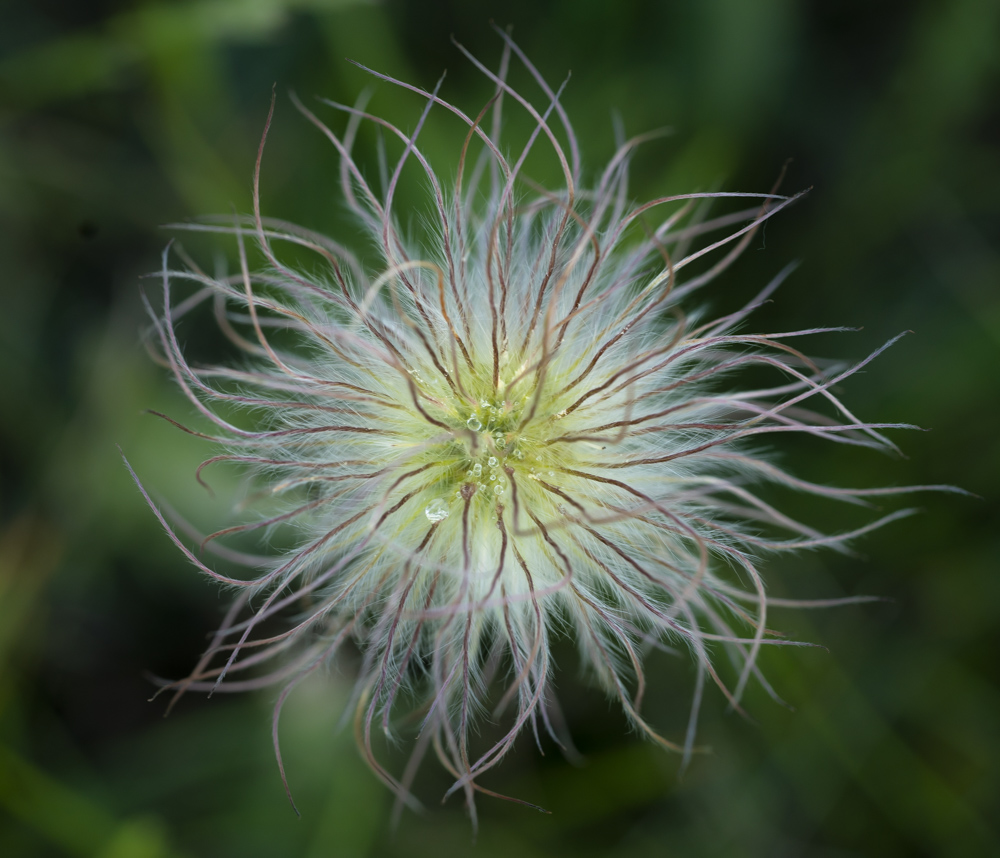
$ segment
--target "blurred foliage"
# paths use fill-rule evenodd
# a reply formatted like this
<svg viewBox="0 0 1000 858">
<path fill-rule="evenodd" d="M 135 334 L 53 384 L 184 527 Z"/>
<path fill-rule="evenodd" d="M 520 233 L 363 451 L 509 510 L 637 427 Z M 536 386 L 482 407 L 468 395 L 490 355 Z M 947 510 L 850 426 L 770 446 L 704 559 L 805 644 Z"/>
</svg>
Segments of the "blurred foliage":
<svg viewBox="0 0 1000 858">
<path fill-rule="evenodd" d="M 38 0 L 4 5 L 0 47 L 0 412 L 0 853 L 12 856 L 367 856 L 395 855 L 960 856 L 1000 854 L 999 520 L 1000 386 L 1000 5 L 992 0 L 772 0 L 424 2 L 413 0 L 186 0 L 174 2 Z M 274 82 L 279 104 L 263 172 L 268 212 L 343 236 L 334 155 L 290 105 L 286 91 L 350 102 L 372 81 L 343 57 L 430 86 L 447 67 L 446 96 L 463 105 L 480 105 L 490 89 L 449 43 L 451 33 L 490 63 L 500 54 L 489 20 L 506 25 L 551 81 L 574 71 L 565 96 L 592 172 L 613 152 L 612 109 L 631 133 L 671 124 L 673 135 L 639 153 L 633 173 L 636 198 L 709 186 L 765 191 L 792 155 L 784 188 L 814 188 L 805 201 L 773 222 L 735 270 L 706 296 L 717 310 L 733 306 L 794 257 L 804 264 L 756 323 L 772 331 L 823 323 L 864 326 L 860 333 L 817 339 L 812 351 L 859 358 L 900 330 L 915 330 L 848 385 L 847 401 L 867 418 L 911 421 L 932 430 L 898 439 L 911 458 L 894 460 L 791 446 L 786 454 L 803 476 L 845 484 L 953 483 L 981 497 L 922 496 L 925 513 L 865 538 L 862 559 L 809 555 L 770 564 L 774 592 L 800 595 L 879 594 L 885 604 L 778 616 L 782 630 L 830 649 L 766 654 L 765 672 L 794 711 L 752 692 L 747 721 L 709 700 L 699 735 L 713 749 L 680 774 L 677 760 L 629 735 L 612 706 L 574 680 L 568 651 L 559 683 L 584 761 L 580 766 L 524 743 L 494 776 L 490 786 L 548 807 L 551 817 L 499 802 L 484 803 L 478 844 L 455 802 L 389 826 L 391 799 L 359 760 L 349 730 L 336 730 L 350 685 L 338 670 L 294 695 L 283 722 L 286 764 L 303 818 L 287 806 L 268 740 L 273 695 L 184 700 L 166 721 L 145 672 L 177 677 L 193 664 L 222 603 L 163 537 L 120 463 L 119 443 L 150 486 L 201 522 L 220 512 L 192 480 L 201 445 L 142 412 L 149 407 L 183 416 L 189 408 L 141 349 L 140 276 L 156 269 L 166 222 L 248 207 L 252 164 Z M 671 729 L 682 723 L 691 679 L 685 665 L 653 660 L 648 718 Z M 397 117 L 420 108 L 406 93 L 378 86 L 378 109 Z M 446 159 L 456 144 L 446 126 L 421 138 L 433 158 Z M 420 791 L 433 798 L 444 776 L 428 770 Z M 824 509 L 829 530 L 848 521 Z"/>
</svg>

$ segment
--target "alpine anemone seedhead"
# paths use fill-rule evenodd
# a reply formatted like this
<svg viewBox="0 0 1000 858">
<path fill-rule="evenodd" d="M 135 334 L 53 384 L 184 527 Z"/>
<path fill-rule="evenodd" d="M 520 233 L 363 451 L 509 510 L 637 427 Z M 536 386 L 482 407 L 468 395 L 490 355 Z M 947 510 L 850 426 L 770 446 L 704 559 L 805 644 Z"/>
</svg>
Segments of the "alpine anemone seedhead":
<svg viewBox="0 0 1000 858">
<path fill-rule="evenodd" d="M 494 95 L 478 113 L 467 114 L 437 94 L 372 71 L 375 78 L 410 91 L 424 110 L 410 133 L 358 107 L 328 104 L 348 117 L 342 134 L 295 101 L 340 157 L 343 198 L 379 251 L 360 257 L 330 238 L 261 216 L 258 192 L 263 140 L 254 175 L 254 216 L 185 227 L 230 235 L 240 262 L 234 275 L 208 275 L 179 249 L 163 252 L 161 306 L 152 309 L 151 344 L 209 428 L 193 432 L 222 448 L 198 469 L 228 463 L 253 473 L 257 488 L 242 521 L 203 539 L 201 547 L 251 571 L 227 575 L 207 565 L 149 501 L 173 540 L 202 572 L 236 591 L 234 603 L 194 672 L 169 688 L 226 691 L 281 686 L 274 722 L 290 689 L 350 643 L 361 655 L 354 702 L 357 739 L 372 768 L 406 804 L 417 763 L 431 747 L 473 812 L 481 778 L 509 751 L 522 730 L 566 742 L 553 684 L 552 638 L 572 636 L 583 662 L 643 735 L 690 755 L 703 684 L 711 680 L 736 705 L 765 645 L 786 642 L 767 630 L 768 597 L 756 563 L 767 552 L 846 544 L 846 540 L 907 512 L 896 512 L 851 533 L 824 536 L 758 496 L 764 483 L 853 502 L 901 490 L 832 488 L 798 479 L 759 455 L 761 436 L 796 432 L 819 441 L 891 449 L 880 425 L 855 418 L 831 391 L 863 365 L 820 368 L 791 343 L 823 329 L 752 335 L 739 332 L 748 316 L 781 282 L 784 271 L 749 304 L 712 321 L 686 314 L 681 304 L 733 263 L 763 223 L 796 199 L 776 194 L 688 193 L 632 204 L 627 189 L 629 159 L 642 137 L 623 142 L 601 174 L 584 185 L 577 141 L 560 98 L 504 32 L 503 53 L 495 72 L 458 47 L 494 85 Z M 642 717 L 643 654 L 652 644 L 687 653 L 695 665 L 690 727 L 677 745 L 660 737 Z M 175 333 L 179 319 L 211 304 L 221 332 L 245 355 L 239 366 L 197 366 L 188 361 Z M 430 192 L 429 225 L 419 243 L 398 224 L 395 197 L 403 169 L 421 174 Z M 372 739 L 415 712 L 419 728 L 410 765 L 397 777 L 376 760 Z M 445 111 L 463 122 L 445 179 L 419 148 L 424 122 Z M 368 122 L 399 148 L 394 162 L 382 155 L 379 190 L 351 157 L 357 130 Z M 224 544 L 236 534 L 285 528 L 296 546 L 276 556 L 250 556 Z M 546 148 L 555 156 L 563 180 L 547 189 L 521 174 L 528 151 Z M 534 130 L 514 148 L 501 135 L 501 111 L 525 111 Z M 473 719 L 491 711 L 505 731 L 494 745 L 472 749 Z M 508 85 L 508 70 L 517 60 L 535 82 L 530 97 Z M 738 670 L 728 683 L 714 670 L 709 651 L 725 651 Z M 710 217 L 707 205 L 720 197 L 736 202 L 737 211 Z M 740 385 L 746 369 L 771 376 L 761 387 Z M 286 263 L 289 247 L 315 257 L 308 265 Z"/>
</svg>

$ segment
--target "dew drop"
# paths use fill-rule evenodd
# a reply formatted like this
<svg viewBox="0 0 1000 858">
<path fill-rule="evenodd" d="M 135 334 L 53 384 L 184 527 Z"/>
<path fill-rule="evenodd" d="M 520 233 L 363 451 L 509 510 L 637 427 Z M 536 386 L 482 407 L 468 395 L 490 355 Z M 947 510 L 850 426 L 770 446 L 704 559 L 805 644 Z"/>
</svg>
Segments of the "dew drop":
<svg viewBox="0 0 1000 858">
<path fill-rule="evenodd" d="M 430 521 L 435 523 L 443 520 L 448 517 L 450 511 L 444 501 L 440 499 L 434 499 L 426 507 L 424 511 L 426 518 Z"/>
<path fill-rule="evenodd" d="M 489 467 L 494 468 L 497 466 L 498 462 L 497 458 L 491 456 L 488 460 Z"/>
<path fill-rule="evenodd" d="M 481 477 L 483 468 L 481 463 L 475 463 L 472 469 L 472 475 L 476 478 Z"/>
<path fill-rule="evenodd" d="M 466 422 L 467 427 L 473 431 L 478 431 L 482 428 L 482 424 L 480 420 L 473 414 Z"/>
<path fill-rule="evenodd" d="M 502 486 L 498 484 L 493 487 L 493 490 L 496 495 L 498 495 L 502 494 L 504 490 Z"/>
</svg>

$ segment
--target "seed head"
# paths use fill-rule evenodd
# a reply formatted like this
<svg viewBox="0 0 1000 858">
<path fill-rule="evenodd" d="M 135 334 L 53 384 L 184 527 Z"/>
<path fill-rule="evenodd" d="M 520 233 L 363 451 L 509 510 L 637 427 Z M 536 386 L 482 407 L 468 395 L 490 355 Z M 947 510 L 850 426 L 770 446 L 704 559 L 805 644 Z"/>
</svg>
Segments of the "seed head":
<svg viewBox="0 0 1000 858">
<path fill-rule="evenodd" d="M 223 574 L 203 563 L 156 510 L 172 538 L 197 567 L 237 592 L 232 607 L 194 672 L 172 688 L 224 691 L 281 685 L 274 723 L 291 688 L 349 644 L 361 654 L 355 697 L 357 740 L 375 772 L 407 803 L 416 766 L 431 747 L 471 809 L 482 776 L 502 759 L 524 728 L 566 742 L 553 686 L 552 639 L 572 637 L 583 662 L 643 734 L 686 755 L 691 753 L 702 686 L 711 679 L 736 706 L 764 645 L 788 643 L 767 630 L 768 598 L 757 564 L 762 554 L 827 545 L 841 549 L 848 539 L 908 512 L 896 512 L 851 533 L 825 535 L 773 507 L 758 494 L 763 483 L 853 503 L 897 490 L 830 488 L 793 477 L 758 453 L 760 436 L 793 432 L 840 444 L 892 449 L 879 424 L 858 420 L 831 391 L 875 356 L 849 367 L 819 366 L 792 344 L 819 329 L 750 335 L 740 329 L 789 272 L 781 272 L 752 302 L 719 318 L 705 319 L 681 307 L 736 259 L 763 223 L 796 199 L 776 194 L 688 193 L 633 204 L 626 189 L 630 156 L 643 138 L 625 140 L 597 178 L 583 183 L 577 141 L 559 97 L 506 34 L 497 72 L 462 51 L 495 86 L 494 96 L 474 115 L 432 93 L 372 71 L 375 77 L 411 92 L 425 107 L 410 133 L 358 107 L 329 104 L 349 117 L 342 135 L 297 101 L 300 111 L 325 135 L 340 159 L 343 198 L 378 250 L 362 258 L 329 237 L 261 216 L 258 192 L 263 140 L 255 172 L 253 217 L 189 227 L 232 236 L 240 270 L 211 277 L 179 250 L 163 252 L 161 307 L 150 309 L 154 350 L 211 429 L 187 430 L 222 447 L 197 470 L 227 462 L 249 470 L 258 488 L 241 522 L 203 538 L 201 546 L 253 570 L 246 576 Z M 688 654 L 696 667 L 688 733 L 677 745 L 660 737 L 641 715 L 644 652 L 653 645 Z M 175 330 L 182 317 L 210 303 L 222 333 L 246 355 L 240 366 L 196 366 L 185 357 Z M 403 169 L 419 171 L 430 191 L 429 224 L 419 241 L 397 222 L 396 194 Z M 464 122 L 446 179 L 425 157 L 418 140 L 428 117 L 444 111 Z M 385 769 L 373 753 L 373 732 L 391 733 L 407 712 L 419 717 L 412 762 L 400 777 Z M 402 149 L 394 164 L 381 158 L 382 190 L 373 187 L 351 155 L 360 124 L 370 123 Z M 292 547 L 272 556 L 249 556 L 224 545 L 227 538 L 254 530 L 279 531 Z M 524 159 L 535 148 L 553 153 L 563 176 L 558 187 L 541 187 L 523 174 Z M 534 130 L 512 151 L 501 133 L 501 112 L 511 106 L 529 115 Z M 486 710 L 500 720 L 504 734 L 486 750 L 469 746 L 473 723 Z M 506 82 L 515 57 L 538 86 L 533 101 Z M 724 650 L 738 669 L 727 685 L 713 667 L 709 649 Z M 744 208 L 709 217 L 708 203 L 722 197 Z M 308 265 L 285 262 L 289 249 L 315 257 Z M 745 370 L 768 381 L 748 386 Z"/>
</svg>

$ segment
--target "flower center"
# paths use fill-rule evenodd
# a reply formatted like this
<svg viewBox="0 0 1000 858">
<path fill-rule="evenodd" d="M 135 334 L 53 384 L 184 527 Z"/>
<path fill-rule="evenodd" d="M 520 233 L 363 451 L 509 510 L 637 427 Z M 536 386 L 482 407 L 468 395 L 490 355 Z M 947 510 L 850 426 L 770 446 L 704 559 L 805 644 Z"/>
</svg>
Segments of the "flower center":
<svg viewBox="0 0 1000 858">
<path fill-rule="evenodd" d="M 434 462 L 437 487 L 436 495 L 424 508 L 425 518 L 434 523 L 442 521 L 468 500 L 481 509 L 491 509 L 511 491 L 510 474 L 523 470 L 527 476 L 540 444 L 529 428 L 538 423 L 537 416 L 523 426 L 530 400 L 530 388 L 526 385 L 512 396 L 501 383 L 499 389 L 473 390 L 472 396 L 458 401 L 445 419 L 451 428 L 452 438 L 429 451 L 428 460 Z M 466 379 L 466 390 L 472 387 Z"/>
<path fill-rule="evenodd" d="M 504 467 L 510 465 L 511 460 L 524 460 L 524 440 L 520 431 L 524 402 L 520 401 L 513 403 L 495 394 L 492 398 L 482 397 L 476 407 L 469 409 L 465 422 L 465 429 L 467 460 L 463 483 L 475 487 L 477 492 L 496 497 L 501 495 L 509 488 Z M 461 489 L 457 489 L 457 495 L 461 496 Z"/>
</svg>

